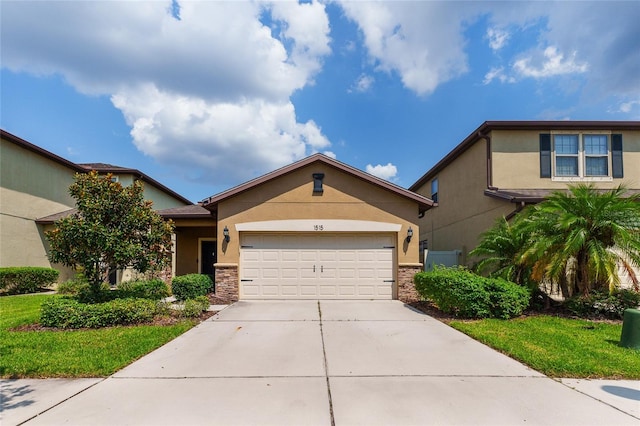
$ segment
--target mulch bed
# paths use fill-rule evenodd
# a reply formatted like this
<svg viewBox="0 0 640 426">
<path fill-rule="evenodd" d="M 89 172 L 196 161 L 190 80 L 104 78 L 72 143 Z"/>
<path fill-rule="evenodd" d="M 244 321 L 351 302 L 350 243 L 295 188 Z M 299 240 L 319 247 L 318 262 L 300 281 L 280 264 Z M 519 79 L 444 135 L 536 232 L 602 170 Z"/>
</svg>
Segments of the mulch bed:
<svg viewBox="0 0 640 426">
<path fill-rule="evenodd" d="M 213 293 L 211 293 L 207 295 L 211 305 L 227 305 L 231 303 L 225 299 L 222 298 L 217 296 Z"/>
</svg>

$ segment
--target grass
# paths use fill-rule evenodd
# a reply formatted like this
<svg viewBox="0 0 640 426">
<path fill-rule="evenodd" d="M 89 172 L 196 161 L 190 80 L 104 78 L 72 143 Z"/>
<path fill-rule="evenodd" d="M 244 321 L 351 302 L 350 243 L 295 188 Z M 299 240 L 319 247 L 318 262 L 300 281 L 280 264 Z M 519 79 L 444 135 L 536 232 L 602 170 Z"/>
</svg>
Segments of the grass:
<svg viewBox="0 0 640 426">
<path fill-rule="evenodd" d="M 547 316 L 534 316 L 524 318 L 505 320 L 488 319 L 476 321 L 451 321 L 451 326 L 550 377 L 583 378 L 635 379 L 640 379 L 640 350 L 619 347 L 622 325 L 617 323 L 596 322 Z"/>
<path fill-rule="evenodd" d="M 183 321 L 175 325 L 165 326 L 146 325 L 131 327 L 119 327 L 91 330 L 57 331 L 10 331 L 10 329 L 23 325 L 37 323 L 39 319 L 41 303 L 53 295 L 0 296 L 0 377 L 5 378 L 78 377 L 104 377 L 110 375 L 139 358 L 183 333 L 195 325 L 194 321 Z"/>
</svg>

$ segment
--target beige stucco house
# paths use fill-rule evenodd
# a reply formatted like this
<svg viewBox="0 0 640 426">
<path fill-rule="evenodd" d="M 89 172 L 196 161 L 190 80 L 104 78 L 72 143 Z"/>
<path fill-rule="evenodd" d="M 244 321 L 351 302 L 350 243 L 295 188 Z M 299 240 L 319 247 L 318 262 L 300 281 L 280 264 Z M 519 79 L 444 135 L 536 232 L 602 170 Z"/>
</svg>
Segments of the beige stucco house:
<svg viewBox="0 0 640 426">
<path fill-rule="evenodd" d="M 93 170 L 103 173 L 112 173 L 124 186 L 129 185 L 135 180 L 141 180 L 145 183 L 144 192 L 145 198 L 153 201 L 156 209 L 173 208 L 192 204 L 191 202 L 138 170 L 98 163 L 92 164 L 77 164 L 65 159 L 8 132 L 0 129 L 0 266 L 32 266 L 55 267 L 61 271 L 61 280 L 66 280 L 74 274 L 71 270 L 50 263 L 47 257 L 47 246 L 44 230 L 58 218 L 68 214 L 75 207 L 75 201 L 70 197 L 68 190 L 76 173 L 84 173 Z"/>
<path fill-rule="evenodd" d="M 418 248 L 419 217 L 433 205 L 431 200 L 321 154 L 316 154 L 204 200 L 197 206 L 174 209 L 160 212 L 176 221 L 176 273 L 203 271 L 203 264 L 214 260 L 216 294 L 229 300 L 248 299 L 407 299 L 413 290 L 412 277 L 421 267 Z"/>
<path fill-rule="evenodd" d="M 458 263 L 470 266 L 477 260 L 468 256 L 468 252 L 478 245 L 480 234 L 488 229 L 502 216 L 511 218 L 528 204 L 541 202 L 551 191 L 566 189 L 569 183 L 589 182 L 603 189 L 613 188 L 624 182 L 631 191 L 640 191 L 640 122 L 574 121 L 489 121 L 484 123 L 412 185 L 409 189 L 432 199 L 438 203 L 419 220 L 421 246 L 430 251 L 450 251 L 459 253 Z"/>
</svg>

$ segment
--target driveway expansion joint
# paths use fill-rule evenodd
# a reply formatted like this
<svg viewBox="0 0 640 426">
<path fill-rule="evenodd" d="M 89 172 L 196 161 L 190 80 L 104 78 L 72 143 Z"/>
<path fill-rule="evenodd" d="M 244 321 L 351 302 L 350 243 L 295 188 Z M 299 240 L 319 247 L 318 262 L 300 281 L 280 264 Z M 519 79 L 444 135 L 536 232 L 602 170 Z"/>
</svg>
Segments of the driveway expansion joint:
<svg viewBox="0 0 640 426">
<path fill-rule="evenodd" d="M 327 387 L 331 426 L 335 426 L 335 421 L 331 391 L 330 382 L 328 371 L 328 365 L 326 351 L 323 329 L 322 320 L 322 313 L 321 308 L 320 301 L 317 301 L 318 307 L 320 331 L 321 337 L 323 354 L 324 364 L 324 369 Z"/>
</svg>

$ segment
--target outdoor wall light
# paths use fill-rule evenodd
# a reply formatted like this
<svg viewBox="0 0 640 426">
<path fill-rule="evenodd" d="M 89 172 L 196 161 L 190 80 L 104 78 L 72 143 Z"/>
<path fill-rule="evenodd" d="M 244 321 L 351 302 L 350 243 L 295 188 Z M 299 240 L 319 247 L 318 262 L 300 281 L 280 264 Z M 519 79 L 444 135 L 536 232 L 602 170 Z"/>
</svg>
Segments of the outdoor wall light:
<svg viewBox="0 0 640 426">
<path fill-rule="evenodd" d="M 409 227 L 408 231 L 407 229 L 407 234 L 406 241 L 409 242 L 410 242 L 413 236 L 413 231 L 411 227 Z"/>
<path fill-rule="evenodd" d="M 224 241 L 228 243 L 230 241 L 230 237 L 229 230 L 227 226 L 225 226 L 223 230 Z"/>
</svg>

